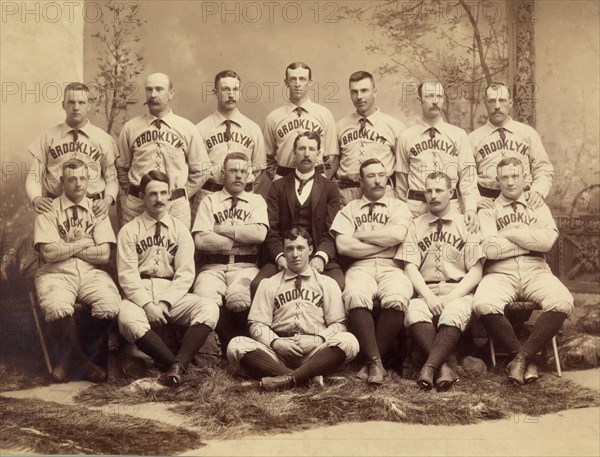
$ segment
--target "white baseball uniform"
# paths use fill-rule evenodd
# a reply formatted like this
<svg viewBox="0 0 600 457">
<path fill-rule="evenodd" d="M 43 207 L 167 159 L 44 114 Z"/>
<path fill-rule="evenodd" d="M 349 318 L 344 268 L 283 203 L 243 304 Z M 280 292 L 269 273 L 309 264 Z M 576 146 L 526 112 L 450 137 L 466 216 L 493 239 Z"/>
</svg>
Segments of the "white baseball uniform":
<svg viewBox="0 0 600 457">
<path fill-rule="evenodd" d="M 219 317 L 218 307 L 211 303 L 203 303 L 197 295 L 188 293 L 195 277 L 194 245 L 191 235 L 186 226 L 177 219 L 168 214 L 158 221 L 150 216 L 145 211 L 121 228 L 118 237 L 118 251 L 117 262 L 119 282 L 125 295 L 119 315 L 119 330 L 126 340 L 133 343 L 151 329 L 143 306 L 151 302 L 157 304 L 160 300 L 168 303 L 172 323 L 188 326 L 203 323 L 214 329 Z"/>
<path fill-rule="evenodd" d="M 203 252 L 202 266 L 195 282 L 193 292 L 201 298 L 203 304 L 209 302 L 221 307 L 224 298 L 227 309 L 237 312 L 250 308 L 250 284 L 259 271 L 256 265 L 258 245 L 244 242 L 245 237 L 262 229 L 265 235 L 269 225 L 265 200 L 258 194 L 243 192 L 238 196 L 235 206 L 231 195 L 224 189 L 206 196 L 201 203 L 192 230 L 192 234 L 199 233 L 203 236 L 205 244 L 211 244 L 211 238 L 217 226 L 230 225 L 234 226 L 233 249 L 219 249 L 218 244 L 212 250 Z"/>
<path fill-rule="evenodd" d="M 77 131 L 64 122 L 41 133 L 35 141 L 29 145 L 28 152 L 34 157 L 35 161 L 33 165 L 35 172 L 28 175 L 26 183 L 27 194 L 30 201 L 39 196 L 47 196 L 53 199 L 62 194 L 62 185 L 60 181 L 63 163 L 71 159 L 80 159 L 87 165 L 89 172 L 87 195 L 94 200 L 109 194 L 116 201 L 118 194 L 118 181 L 115 166 L 115 161 L 118 155 L 116 143 L 108 133 L 93 125 L 89 121 Z"/>
<path fill-rule="evenodd" d="M 173 198 L 169 213 L 183 222 L 189 228 L 191 224 L 190 207 L 188 201 L 202 186 L 213 170 L 202 140 L 195 125 L 170 111 L 168 115 L 159 119 L 148 113 L 133 118 L 125 124 L 119 136 L 118 145 L 120 154 L 116 164 L 120 185 L 128 194 L 123 209 L 122 220 L 123 224 L 130 221 L 144 211 L 144 202 L 138 197 L 140 181 L 143 175 L 152 170 L 162 171 L 168 175 Z"/>
<path fill-rule="evenodd" d="M 308 99 L 300 107 L 290 102 L 272 111 L 265 120 L 264 135 L 268 166 L 273 167 L 283 167 L 288 170 L 283 174 L 275 172 L 275 178 L 280 177 L 295 168 L 295 159 L 293 149 L 293 144 L 298 134 L 308 130 L 318 133 L 321 138 L 321 144 L 322 156 L 339 155 L 339 150 L 336 135 L 335 121 L 331 112 L 326 108 Z"/>
<path fill-rule="evenodd" d="M 477 211 L 477 204 L 479 197 L 477 186 L 476 169 L 471 146 L 466 132 L 462 129 L 440 119 L 433 128 L 420 119 L 418 123 L 401 133 L 398 146 L 398 151 L 400 159 L 397 163 L 396 171 L 407 175 L 408 189 L 399 188 L 399 197 L 406 200 L 412 213 L 415 217 L 424 214 L 428 211 L 423 194 L 425 190 L 426 179 L 428 175 L 434 172 L 443 172 L 451 178 L 452 188 L 456 188 L 462 204 L 462 209 L 456 198 L 451 199 L 452 209 L 459 212 L 470 210 Z"/>
<path fill-rule="evenodd" d="M 343 300 L 347 311 L 357 308 L 373 309 L 373 299 L 379 297 L 382 309 L 391 308 L 405 311 L 413 292 L 412 284 L 393 259 L 397 250 L 397 246 L 391 246 L 371 258 L 356 260 L 346 272 L 345 281 L 346 285 L 343 294 Z M 336 215 L 331 227 L 331 232 L 334 237 L 338 234 L 353 236 L 356 232 L 367 231 L 373 231 L 392 226 L 408 228 L 411 224 L 412 216 L 406 204 L 400 200 L 384 197 L 379 200 L 371 207 L 372 202 L 364 197 L 351 201 Z"/>
<path fill-rule="evenodd" d="M 341 292 L 335 280 L 319 274 L 308 267 L 299 275 L 287 269 L 270 278 L 264 279 L 259 286 L 248 316 L 252 338 L 240 337 L 232 340 L 227 349 L 228 360 L 235 366 L 239 366 L 239 361 L 246 353 L 260 349 L 279 361 L 278 355 L 271 349 L 271 343 L 278 338 L 292 338 L 302 347 L 304 342 L 308 344 L 323 338 L 324 342 L 312 351 L 304 355 L 299 361 L 298 365 L 302 365 L 318 351 L 326 347 L 337 347 L 345 353 L 347 363 L 355 358 L 359 350 L 358 340 L 346 330 L 346 315 L 341 298 Z M 298 288 L 297 276 L 301 276 L 301 284 Z"/>
<path fill-rule="evenodd" d="M 360 164 L 367 159 L 375 158 L 381 161 L 385 168 L 387 175 L 391 180 L 387 194 L 391 199 L 396 195 L 394 186 L 396 165 L 398 160 L 397 145 L 400 133 L 405 130 L 404 124 L 395 118 L 384 113 L 377 109 L 374 113 L 367 117 L 362 116 L 355 112 L 339 121 L 336 126 L 338 142 L 340 149 L 340 164 L 336 175 L 339 180 L 338 185 L 340 189 L 341 204 L 344 205 L 348 202 L 362 196 L 359 180 L 360 175 L 359 170 Z"/>
<path fill-rule="evenodd" d="M 473 266 L 477 264 L 483 257 L 479 242 L 479 235 L 470 233 L 466 227 L 463 216 L 455 212 L 451 211 L 441 218 L 429 212 L 414 219 L 408 232 L 406 239 L 400 246 L 394 258 L 416 265 L 427 285 L 436 296 L 443 296 L 449 294 Z M 447 303 L 439 319 L 438 324 L 456 327 L 464 331 L 470 319 L 474 292 Z M 407 314 L 408 325 L 420 322 L 432 322 L 433 315 L 426 302 L 422 297 L 411 299 Z"/>
<path fill-rule="evenodd" d="M 515 157 L 522 161 L 525 181 L 530 185 L 532 191 L 537 191 L 544 199 L 548 194 L 552 186 L 554 169 L 538 134 L 531 126 L 513 120 L 509 117 L 502 127 L 498 127 L 489 122 L 470 133 L 469 138 L 474 149 L 476 163 L 477 167 L 478 183 L 482 197 L 496 198 L 500 193 L 499 186 L 496 180 L 497 174 L 497 165 L 504 157 Z M 501 131 L 506 138 L 502 139 Z"/>
<path fill-rule="evenodd" d="M 573 297 L 565 286 L 554 276 L 545 260 L 543 253 L 550 250 L 558 234 L 554 220 L 546 204 L 535 210 L 530 207 L 522 194 L 515 202 L 502 195 L 495 200 L 494 209 L 482 209 L 479 213 L 483 253 L 488 259 L 484 264 L 484 276 L 476 291 L 473 308 L 477 315 L 486 314 L 502 314 L 506 303 L 518 299 L 539 303 L 543 310 L 561 312 L 570 315 L 573 308 Z M 497 258 L 490 261 L 490 257 Z"/>
<path fill-rule="evenodd" d="M 108 274 L 85 260 L 73 256 L 59 262 L 43 263 L 36 273 L 35 284 L 41 307 L 44 313 L 46 321 L 54 321 L 74 314 L 73 304 L 77 301 L 90 306 L 92 316 L 103 319 L 116 317 L 119 310 L 121 299 L 116 286 Z M 62 243 L 76 243 L 95 245 L 117 242 L 109 219 L 105 217 L 101 219 L 95 217 L 92 208 L 92 201 L 86 197 L 77 205 L 64 194 L 52 201 L 52 210 L 45 213 L 37 214 L 34 229 L 34 246 L 38 251 L 43 244 L 54 244 L 60 249 Z M 63 245 L 65 250 L 69 248 Z"/>
</svg>

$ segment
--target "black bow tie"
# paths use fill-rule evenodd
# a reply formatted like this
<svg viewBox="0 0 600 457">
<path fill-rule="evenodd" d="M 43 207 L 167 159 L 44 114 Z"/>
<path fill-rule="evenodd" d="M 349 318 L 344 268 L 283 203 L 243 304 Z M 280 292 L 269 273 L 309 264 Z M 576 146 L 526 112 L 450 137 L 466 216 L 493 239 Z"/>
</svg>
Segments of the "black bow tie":
<svg viewBox="0 0 600 457">
<path fill-rule="evenodd" d="M 362 132 L 365 130 L 366 124 L 368 121 L 369 120 L 365 117 L 362 117 L 359 119 L 360 129 L 359 131 Z"/>
<path fill-rule="evenodd" d="M 157 221 L 155 225 L 155 236 L 158 237 L 161 235 L 161 227 L 162 223 L 159 221 Z"/>
<path fill-rule="evenodd" d="M 295 286 L 296 290 L 301 291 L 302 283 L 302 279 L 301 275 L 297 275 L 295 279 Z"/>
<path fill-rule="evenodd" d="M 76 142 L 78 141 L 79 131 L 78 129 L 74 129 L 70 131 L 74 134 L 73 135 L 74 142 Z"/>
<path fill-rule="evenodd" d="M 437 233 L 440 233 L 442 230 L 444 223 L 444 221 L 440 218 L 438 218 L 436 222 L 437 225 L 436 226 Z"/>
<path fill-rule="evenodd" d="M 292 111 L 296 112 L 298 117 L 301 117 L 303 110 L 303 108 L 299 107 L 297 107 Z"/>
<path fill-rule="evenodd" d="M 159 120 L 158 118 L 154 120 L 153 123 L 159 131 L 160 129 L 161 131 L 161 126 L 162 122 L 160 118 Z"/>
<path fill-rule="evenodd" d="M 512 203 L 511 201 L 511 206 L 513 210 L 513 212 L 515 212 L 516 214 L 518 207 L 518 203 L 517 201 L 513 201 Z"/>
<path fill-rule="evenodd" d="M 437 129 L 433 127 L 431 127 L 426 131 L 428 132 L 431 139 L 434 139 L 437 132 Z"/>
<path fill-rule="evenodd" d="M 225 141 L 230 141 L 231 139 L 231 125 L 232 121 L 230 120 L 225 120 L 224 123 L 225 121 L 226 130 L 224 136 Z"/>
<path fill-rule="evenodd" d="M 235 209 L 236 208 L 239 201 L 239 197 L 237 196 L 231 196 L 231 202 L 232 200 L 231 209 Z"/>
<path fill-rule="evenodd" d="M 502 141 L 505 141 L 506 139 L 506 135 L 505 133 L 506 129 L 501 127 L 496 130 L 498 131 Z"/>
<path fill-rule="evenodd" d="M 369 204 L 368 202 L 369 210 L 369 216 L 372 216 L 374 209 L 377 206 L 385 206 L 383 203 L 379 202 L 370 202 Z"/>
</svg>

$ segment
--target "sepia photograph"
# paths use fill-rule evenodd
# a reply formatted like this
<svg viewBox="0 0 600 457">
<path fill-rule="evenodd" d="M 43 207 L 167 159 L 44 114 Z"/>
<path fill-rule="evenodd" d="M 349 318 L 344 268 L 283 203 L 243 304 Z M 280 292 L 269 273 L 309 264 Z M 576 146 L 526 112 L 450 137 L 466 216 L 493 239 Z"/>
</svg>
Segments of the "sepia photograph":
<svg viewBox="0 0 600 457">
<path fill-rule="evenodd" d="M 0 152 L 2 167 L 0 214 L 0 455 L 263 456 L 600 456 L 600 4 L 594 0 L 72 0 L 0 0 Z"/>
</svg>

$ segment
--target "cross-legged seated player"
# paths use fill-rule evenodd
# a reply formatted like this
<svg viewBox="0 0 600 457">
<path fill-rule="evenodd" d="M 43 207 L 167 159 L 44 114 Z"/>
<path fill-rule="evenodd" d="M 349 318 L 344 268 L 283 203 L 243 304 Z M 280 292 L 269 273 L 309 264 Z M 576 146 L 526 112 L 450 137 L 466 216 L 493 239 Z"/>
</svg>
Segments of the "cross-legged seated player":
<svg viewBox="0 0 600 457">
<path fill-rule="evenodd" d="M 551 271 L 545 260 L 544 253 L 549 252 L 558 236 L 558 231 L 549 209 L 545 203 L 534 207 L 525 195 L 524 188 L 526 184 L 522 163 L 517 157 L 501 159 L 497 166 L 497 179 L 502 193 L 494 202 L 493 208 L 481 210 L 479 214 L 482 222 L 482 247 L 486 260 L 484 266 L 484 276 L 476 291 L 473 307 L 492 339 L 515 356 L 506 369 L 506 375 L 516 386 L 536 380 L 538 373 L 533 358 L 556 334 L 573 309 L 573 298 L 569 291 Z M 538 303 L 543 311 L 536 321 L 529 338 L 521 345 L 510 323 L 504 314 L 505 305 L 517 298 Z"/>
<path fill-rule="evenodd" d="M 261 386 L 266 390 L 283 390 L 302 384 L 313 377 L 326 374 L 338 368 L 345 362 L 350 362 L 358 352 L 358 342 L 352 334 L 346 331 L 346 316 L 341 298 L 341 292 L 335 280 L 320 274 L 310 267 L 309 260 L 314 248 L 310 234 L 302 229 L 294 228 L 284 234 L 284 253 L 288 267 L 274 276 L 262 281 L 253 300 L 248 319 L 252 338 L 240 337 L 231 341 L 227 350 L 228 360 L 235 366 L 240 366 L 248 371 L 254 378 L 261 378 Z"/>
<path fill-rule="evenodd" d="M 428 356 L 416 383 L 423 389 L 430 389 L 435 385 L 440 390 L 447 390 L 458 377 L 448 362 L 455 362 L 452 352 L 468 322 L 472 311 L 473 293 L 482 276 L 482 255 L 478 235 L 468 231 L 463 215 L 452 209 L 450 202 L 455 189 L 451 188 L 451 180 L 446 174 L 439 172 L 428 175 L 425 184 L 425 196 L 428 212 L 414 219 L 405 241 L 400 247 L 395 258 L 404 262 L 406 273 L 419 297 L 411 300 L 407 314 L 408 325 L 415 340 Z M 434 316 L 440 316 L 436 328 L 432 322 Z"/>
</svg>

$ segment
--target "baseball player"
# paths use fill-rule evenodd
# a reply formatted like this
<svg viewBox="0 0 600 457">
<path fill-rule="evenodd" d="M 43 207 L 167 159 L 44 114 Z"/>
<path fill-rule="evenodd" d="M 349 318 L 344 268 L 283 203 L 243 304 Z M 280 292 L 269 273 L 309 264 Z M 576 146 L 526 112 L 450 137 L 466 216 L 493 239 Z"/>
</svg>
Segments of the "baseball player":
<svg viewBox="0 0 600 457">
<path fill-rule="evenodd" d="M 410 301 L 407 313 L 407 323 L 415 340 L 428 356 L 427 360 L 421 370 L 416 384 L 429 391 L 435 385 L 439 391 L 447 390 L 458 377 L 448 362 L 457 363 L 452 353 L 471 316 L 474 291 L 482 276 L 482 255 L 478 235 L 468 231 L 462 215 L 452 210 L 450 206 L 451 197 L 454 190 L 450 178 L 442 172 L 435 172 L 426 177 L 425 196 L 429 211 L 413 220 L 406 239 L 399 248 L 395 258 L 404 264 L 404 270 L 418 296 Z M 432 322 L 433 316 L 439 316 L 437 331 Z"/>
<path fill-rule="evenodd" d="M 357 71 L 351 75 L 349 80 L 350 96 L 356 111 L 338 122 L 336 126 L 338 141 L 341 153 L 339 166 L 337 173 L 342 207 L 348 202 L 361 196 L 359 177 L 359 166 L 363 161 L 373 157 L 384 163 L 389 180 L 386 195 L 391 198 L 395 197 L 395 174 L 397 159 L 397 146 L 399 135 L 405 128 L 404 124 L 398 120 L 381 112 L 375 104 L 377 89 L 372 75 L 365 71 Z"/>
<path fill-rule="evenodd" d="M 26 179 L 26 191 L 31 204 L 38 213 L 52 211 L 53 207 L 52 200 L 62 194 L 61 179 L 62 164 L 73 158 L 81 159 L 86 165 L 89 173 L 88 196 L 93 202 L 93 211 L 96 217 L 105 217 L 110 207 L 116 200 L 118 193 L 118 181 L 114 163 L 118 154 L 116 144 L 110 135 L 90 123 L 87 116 L 91 107 L 88 87 L 81 83 L 75 82 L 67 85 L 64 91 L 62 106 L 66 113 L 66 121 L 45 131 L 28 147 L 28 151 L 34 158 L 34 163 Z"/>
<path fill-rule="evenodd" d="M 469 136 L 474 149 L 475 159 L 477 165 L 478 185 L 480 196 L 479 208 L 493 208 L 495 199 L 501 194 L 496 178 L 496 168 L 499 161 L 506 157 L 517 157 L 522 161 L 524 169 L 524 178 L 528 188 L 525 196 L 530 206 L 534 209 L 539 208 L 543 203 L 552 186 L 554 170 L 546 151 L 537 132 L 530 126 L 514 120 L 508 115 L 513 103 L 507 86 L 503 83 L 492 83 L 485 89 L 485 104 L 488 114 L 488 119 L 486 124 L 473 131 Z"/>
<path fill-rule="evenodd" d="M 479 197 L 477 189 L 475 164 L 468 137 L 465 131 L 444 121 L 441 115 L 444 102 L 444 90 L 442 84 L 436 81 L 422 83 L 418 87 L 418 97 L 422 111 L 422 119 L 415 125 L 402 132 L 399 140 L 398 151 L 400 158 L 397 164 L 397 181 L 399 197 L 407 202 L 412 213 L 416 217 L 427 212 L 427 207 L 424 196 L 426 178 L 431 172 L 442 171 L 451 178 L 453 187 L 458 190 L 452 196 L 451 205 L 455 211 L 464 213 L 469 230 L 477 230 L 479 225 L 477 217 L 477 204 Z"/>
<path fill-rule="evenodd" d="M 73 158 L 63 162 L 59 176 L 63 193 L 52 201 L 50 210 L 40 212 L 36 218 L 34 232 L 34 245 L 44 262 L 36 273 L 35 283 L 40 305 L 45 317 L 50 335 L 58 344 L 57 350 L 61 356 L 59 363 L 53 368 L 52 375 L 55 381 L 63 382 L 72 377 L 79 377 L 94 382 L 102 382 L 106 377 L 106 372 L 87 358 L 78 340 L 73 307 L 76 301 L 89 307 L 94 324 L 101 334 L 108 335 L 108 327 L 118 314 L 121 300 L 116 286 L 108 274 L 96 267 L 109 261 L 111 247 L 116 241 L 109 219 L 95 216 L 93 203 L 86 195 L 90 176 L 87 164 L 82 160 Z"/>
<path fill-rule="evenodd" d="M 399 244 L 404 240 L 412 220 L 412 216 L 406 204 L 400 200 L 386 196 L 387 171 L 383 163 L 377 159 L 373 158 L 364 161 L 360 166 L 360 179 L 363 196 L 350 202 L 337 214 L 331 227 L 339 253 L 355 259 L 351 267 L 346 271 L 346 286 L 342 296 L 348 315 L 351 331 L 357 336 L 366 364 L 359 372 L 358 377 L 365 378 L 368 384 L 382 384 L 386 373 L 381 360 L 402 328 L 406 310 L 413 292 L 412 284 L 393 259 Z M 372 315 L 373 301 L 376 297 L 380 300 L 382 312 L 375 327 Z"/>
<path fill-rule="evenodd" d="M 552 273 L 543 255 L 552 248 L 558 236 L 557 228 L 548 207 L 544 204 L 534 209 L 525 198 L 524 191 L 527 182 L 521 161 L 515 157 L 507 157 L 499 162 L 497 168 L 497 180 L 502 194 L 495 200 L 493 208 L 480 210 L 482 226 L 482 248 L 487 260 L 484 265 L 484 276 L 475 294 L 473 308 L 495 342 L 500 344 L 510 352 L 516 355 L 506 368 L 506 374 L 513 384 L 518 385 L 533 381 L 539 376 L 533 358 L 556 334 L 573 309 L 573 298 L 565 286 Z M 517 298 L 538 303 L 543 311 L 536 321 L 529 338 L 521 345 L 504 313 L 505 304 Z"/>
<path fill-rule="evenodd" d="M 306 131 L 296 136 L 293 147 L 295 156 L 296 172 L 272 183 L 267 201 L 270 228 L 265 243 L 265 256 L 267 261 L 251 284 L 251 294 L 254 295 L 261 280 L 273 276 L 279 271 L 287 268 L 283 247 L 283 235 L 293 227 L 299 227 L 308 231 L 317 246 L 311 258 L 309 264 L 313 269 L 334 279 L 343 291 L 344 285 L 344 275 L 336 260 L 337 255 L 334 241 L 329 231 L 334 218 L 339 210 L 339 192 L 335 183 L 325 178 L 314 170 L 321 146 L 321 138 L 316 132 Z"/>
<path fill-rule="evenodd" d="M 272 111 L 265 119 L 264 134 L 267 158 L 267 172 L 270 178 L 275 180 L 294 172 L 295 168 L 293 146 L 296 136 L 300 133 L 308 130 L 316 133 L 321 137 L 322 153 L 318 161 L 325 160 L 326 167 L 321 164 L 317 166 L 317 172 L 325 174 L 330 179 L 334 176 L 339 164 L 339 152 L 333 115 L 327 108 L 310 100 L 308 91 L 312 84 L 312 72 L 309 66 L 302 62 L 294 62 L 286 67 L 284 83 L 289 90 L 289 102 L 283 106 Z"/>
<path fill-rule="evenodd" d="M 118 140 L 119 154 L 116 164 L 120 185 L 127 196 L 122 209 L 121 224 L 125 224 L 144 211 L 144 202 L 140 195 L 140 178 L 150 170 L 162 171 L 169 176 L 171 192 L 169 207 L 169 213 L 180 220 L 189 228 L 191 224 L 190 206 L 188 201 L 206 181 L 211 172 L 211 168 L 203 141 L 194 125 L 189 121 L 174 114 L 170 108 L 170 102 L 174 94 L 174 88 L 168 76 L 161 73 L 155 73 L 148 76 L 145 83 L 146 101 L 149 112 L 129 120 L 123 127 Z"/>
<path fill-rule="evenodd" d="M 199 122 L 196 126 L 204 142 L 212 166 L 213 172 L 209 179 L 196 194 L 192 207 L 192 221 L 200 201 L 204 196 L 223 189 L 224 182 L 221 170 L 225 156 L 232 152 L 243 152 L 253 164 L 248 177 L 247 191 L 258 190 L 259 179 L 266 167 L 265 145 L 262 132 L 259 126 L 240 112 L 237 106 L 240 98 L 240 89 L 241 79 L 238 74 L 231 70 L 223 70 L 216 75 L 213 92 L 217 99 L 217 111 Z"/>
<path fill-rule="evenodd" d="M 288 389 L 302 384 L 311 378 L 324 375 L 351 361 L 359 351 L 358 342 L 352 334 L 346 331 L 346 316 L 341 298 L 341 292 L 335 281 L 314 271 L 309 264 L 310 255 L 314 248 L 310 234 L 303 229 L 295 228 L 284 234 L 284 250 L 288 268 L 262 282 L 253 301 L 248 319 L 252 338 L 242 337 L 232 340 L 227 349 L 227 357 L 232 365 L 244 367 L 253 376 L 261 379 L 262 388 L 269 391 Z"/>
<path fill-rule="evenodd" d="M 140 178 L 140 194 L 146 210 L 124 226 L 118 234 L 118 255 L 117 262 L 119 283 L 125 295 L 118 318 L 120 332 L 129 343 L 134 343 L 160 366 L 169 368 L 160 381 L 171 387 L 180 385 L 182 374 L 217 323 L 219 311 L 215 303 L 203 302 L 198 296 L 188 293 L 194 281 L 194 243 L 188 228 L 178 219 L 167 213 L 170 194 L 169 184 L 172 180 L 163 171 L 152 170 Z M 167 324 L 176 324 L 188 327 L 183 337 L 179 351 L 176 356 L 153 329 Z"/>
<path fill-rule="evenodd" d="M 220 333 L 222 347 L 226 348 L 231 338 L 247 333 L 247 317 L 251 302 L 250 297 L 250 284 L 259 271 L 256 265 L 259 248 L 266 236 L 268 228 L 267 204 L 260 195 L 244 191 L 251 168 L 251 164 L 247 155 L 241 152 L 234 152 L 225 156 L 222 171 L 224 186 L 223 190 L 207 195 L 201 202 L 192 230 L 196 246 L 200 253 L 202 266 L 194 284 L 193 292 L 201 298 L 202 303 L 210 303 L 221 310 L 221 316 L 217 332 Z M 228 316 L 232 319 L 232 329 L 225 323 Z M 229 314 L 221 307 L 224 302 Z"/>
</svg>

